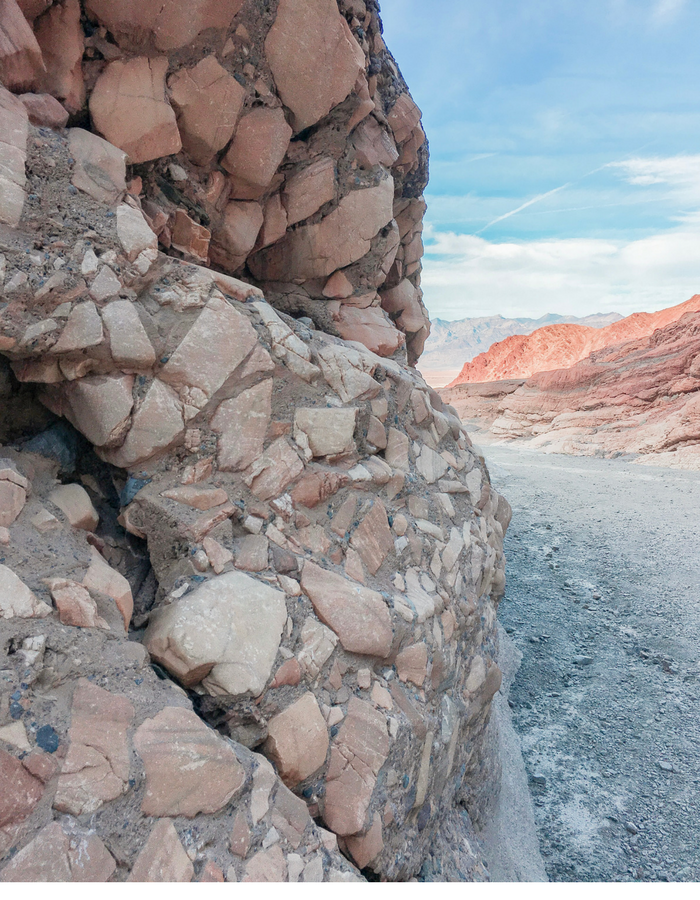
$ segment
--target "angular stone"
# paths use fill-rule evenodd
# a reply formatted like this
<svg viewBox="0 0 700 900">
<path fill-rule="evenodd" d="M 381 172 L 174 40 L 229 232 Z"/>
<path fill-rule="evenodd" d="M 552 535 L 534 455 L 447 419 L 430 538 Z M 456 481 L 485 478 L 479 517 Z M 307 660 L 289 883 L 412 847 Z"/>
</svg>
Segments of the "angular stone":
<svg viewBox="0 0 700 900">
<path fill-rule="evenodd" d="M 356 399 L 370 399 L 377 396 L 381 391 L 381 386 L 372 376 L 376 368 L 376 362 L 372 362 L 355 348 L 340 346 L 331 344 L 321 349 L 318 354 L 319 364 L 324 377 L 328 383 L 338 394 L 343 402 L 350 402 Z"/>
<path fill-rule="evenodd" d="M 228 495 L 225 490 L 218 488 L 208 488 L 201 486 L 190 485 L 192 486 L 184 486 L 162 492 L 162 496 L 193 508 L 201 510 L 209 510 L 228 502 Z"/>
<path fill-rule="evenodd" d="M 339 269 L 329 278 L 324 288 L 323 293 L 324 297 L 331 299 L 344 299 L 350 297 L 354 291 L 354 287 L 345 274 Z"/>
<path fill-rule="evenodd" d="M 68 122 L 69 114 L 59 101 L 49 94 L 41 93 L 24 93 L 19 98 L 27 111 L 31 123 L 37 126 L 51 128 L 56 130 L 64 128 Z"/>
<path fill-rule="evenodd" d="M 356 150 L 356 159 L 361 168 L 370 169 L 379 164 L 391 169 L 399 157 L 394 141 L 387 131 L 382 127 L 374 116 L 370 116 L 357 127 L 353 135 L 353 143 Z"/>
<path fill-rule="evenodd" d="M 381 421 L 374 416 L 370 416 L 370 419 L 367 434 L 367 439 L 368 443 L 380 450 L 386 449 L 387 443 L 387 437 L 385 429 Z"/>
<path fill-rule="evenodd" d="M 125 630 L 128 630 L 133 612 L 133 600 L 131 587 L 126 578 L 110 566 L 95 547 L 91 547 L 91 562 L 83 581 L 83 586 L 92 591 L 96 591 L 113 599 L 124 620 Z"/>
<path fill-rule="evenodd" d="M 293 480 L 297 478 L 303 470 L 304 466 L 298 455 L 292 448 L 285 438 L 279 438 L 266 449 L 261 457 L 252 464 L 246 471 L 244 479 L 254 495 L 259 499 L 265 501 L 279 496 Z"/>
<path fill-rule="evenodd" d="M 263 572 L 269 567 L 269 543 L 268 538 L 261 534 L 259 535 L 248 535 L 241 540 L 236 549 L 235 567 L 239 569 L 256 572 Z"/>
<path fill-rule="evenodd" d="M 298 662 L 303 672 L 313 680 L 319 675 L 325 664 L 331 657 L 339 639 L 335 633 L 310 615 L 305 621 L 301 631 L 302 648 L 298 655 Z"/>
<path fill-rule="evenodd" d="M 311 509 L 333 496 L 343 487 L 347 484 L 349 479 L 346 475 L 330 471 L 315 471 L 307 474 L 300 480 L 291 493 L 292 500 L 296 508 L 301 506 Z"/>
<path fill-rule="evenodd" d="M 124 696 L 113 694 L 81 678 L 73 696 L 68 752 L 63 764 L 53 804 L 56 809 L 76 816 L 93 813 L 104 804 L 122 795 L 128 789 L 129 773 L 129 750 L 127 733 L 134 716 L 133 704 Z"/>
<path fill-rule="evenodd" d="M 251 202 L 232 201 L 226 205 L 223 221 L 217 230 L 213 233 L 210 254 L 212 261 L 230 271 L 234 272 L 241 268 L 255 245 L 264 220 L 262 208 L 259 203 Z"/>
<path fill-rule="evenodd" d="M 408 140 L 415 128 L 419 125 L 422 113 L 408 93 L 404 93 L 398 99 L 394 105 L 387 118 L 395 138 L 398 145 Z"/>
<path fill-rule="evenodd" d="M 282 195 L 283 201 L 287 213 L 288 227 L 310 217 L 324 205 L 335 198 L 335 164 L 333 159 L 326 157 L 320 159 L 298 172 L 287 178 Z"/>
<path fill-rule="evenodd" d="M 385 452 L 385 459 L 389 465 L 404 472 L 410 472 L 409 449 L 410 443 L 406 434 L 392 427 L 389 428 L 387 446 Z"/>
<path fill-rule="evenodd" d="M 84 36 L 81 24 L 81 6 L 79 0 L 64 0 L 59 4 L 54 4 L 35 22 L 35 35 L 42 53 L 45 69 L 38 81 L 38 87 L 61 101 L 70 113 L 75 114 L 82 109 L 85 99 L 85 90 L 82 66 L 84 50 Z"/>
<path fill-rule="evenodd" d="M 365 65 L 364 55 L 333 0 L 280 0 L 275 21 L 266 39 L 265 52 L 279 93 L 285 105 L 293 112 L 295 133 L 301 131 L 315 124 L 349 95 Z"/>
<path fill-rule="evenodd" d="M 280 845 L 276 844 L 268 849 L 259 851 L 247 863 L 243 882 L 285 882 L 287 878 L 287 867 L 284 855 Z"/>
<path fill-rule="evenodd" d="M 99 273 L 90 286 L 90 296 L 99 303 L 118 295 L 123 286 L 110 266 L 105 265 L 100 268 Z"/>
<path fill-rule="evenodd" d="M 254 109 L 242 118 L 238 125 L 234 139 L 228 151 L 221 161 L 221 165 L 231 174 L 232 197 L 239 200 L 259 200 L 270 184 L 287 151 L 292 134 L 292 130 L 287 123 L 282 109 L 270 109 L 261 107 Z"/>
<path fill-rule="evenodd" d="M 405 340 L 404 336 L 394 325 L 381 308 L 376 307 L 362 308 L 342 304 L 339 313 L 333 318 L 339 333 L 344 340 L 351 341 L 356 341 L 364 345 L 372 352 L 384 357 L 391 356 L 404 344 Z"/>
<path fill-rule="evenodd" d="M 375 813 L 372 826 L 366 834 L 347 837 L 346 844 L 358 868 L 363 869 L 376 859 L 382 851 L 384 846 L 382 832 L 382 825 L 379 813 Z"/>
<path fill-rule="evenodd" d="M 0 618 L 44 618 L 52 612 L 51 607 L 37 598 L 12 570 L 0 564 Z"/>
<path fill-rule="evenodd" d="M 419 473 L 429 484 L 433 484 L 445 475 L 449 467 L 442 457 L 428 446 L 423 445 L 420 454 L 416 461 L 416 468 Z"/>
<path fill-rule="evenodd" d="M 313 693 L 307 692 L 300 699 L 272 718 L 268 724 L 268 737 L 264 747 L 265 753 L 276 765 L 280 776 L 285 784 L 291 788 L 313 775 L 325 762 L 329 744 L 328 732 L 324 718 Z"/>
<path fill-rule="evenodd" d="M 101 0 L 87 0 L 86 7 L 116 38 L 120 45 L 132 49 L 142 46 L 144 42 L 152 41 L 155 47 L 161 51 L 175 50 L 191 43 L 203 31 L 209 29 L 226 30 L 242 6 L 244 0 L 192 0 L 184 15 L 180 0 Z"/>
<path fill-rule="evenodd" d="M 146 775 L 146 789 L 142 805 L 144 816 L 186 816 L 192 818 L 200 813 L 211 814 L 221 810 L 241 788 L 245 780 L 245 773 L 230 745 L 189 709 L 166 707 L 153 718 L 146 720 L 134 733 L 134 745 L 144 764 Z"/>
<path fill-rule="evenodd" d="M 249 467 L 262 455 L 264 440 L 267 433 L 272 411 L 271 404 L 273 380 L 268 379 L 243 392 L 233 399 L 222 402 L 218 408 L 211 422 L 212 431 L 220 434 L 217 454 L 219 469 L 223 471 L 239 471 Z"/>
<path fill-rule="evenodd" d="M 80 485 L 74 483 L 59 486 L 50 493 L 48 499 L 63 512 L 72 527 L 94 532 L 99 522 L 99 517 L 86 490 Z"/>
<path fill-rule="evenodd" d="M 264 301 L 254 301 L 254 306 L 270 334 L 273 354 L 279 359 L 284 361 L 285 365 L 295 374 L 311 384 L 319 374 L 319 369 L 311 363 L 311 350 L 279 316 L 271 306 Z"/>
<path fill-rule="evenodd" d="M 418 687 L 422 687 L 427 676 L 428 650 L 425 641 L 406 648 L 399 653 L 396 659 L 396 667 L 399 678 L 402 682 L 410 682 Z"/>
<path fill-rule="evenodd" d="M 88 883 L 108 882 L 116 869 L 116 862 L 97 835 L 82 832 L 73 827 L 66 833 L 58 822 L 53 822 L 44 827 L 34 839 L 12 858 L 0 873 L 0 882 L 65 882 Z"/>
<path fill-rule="evenodd" d="M 211 537 L 205 537 L 203 541 L 203 548 L 207 555 L 210 564 L 217 575 L 222 573 L 226 565 L 233 561 L 233 553 Z"/>
<path fill-rule="evenodd" d="M 294 658 L 288 660 L 279 667 L 270 686 L 271 689 L 287 685 L 296 686 L 300 682 L 302 675 L 300 666 L 297 660 Z"/>
<path fill-rule="evenodd" d="M 331 748 L 331 759 L 327 774 L 326 791 L 323 818 L 329 828 L 337 834 L 345 836 L 364 831 L 366 824 L 366 816 L 378 774 L 389 754 L 389 740 L 385 717 L 368 702 L 351 697 L 348 706 L 348 713 Z"/>
<path fill-rule="evenodd" d="M 365 514 L 359 526 L 353 533 L 350 544 L 361 556 L 365 564 L 372 575 L 376 574 L 388 554 L 393 550 L 394 540 L 388 522 L 386 510 L 381 500 L 377 497 L 368 513 Z"/>
<path fill-rule="evenodd" d="M 50 579 L 48 586 L 59 614 L 59 618 L 62 624 L 76 627 L 109 629 L 109 625 L 103 618 L 99 616 L 96 603 L 85 588 L 73 581 L 62 579 Z"/>
<path fill-rule="evenodd" d="M 121 204 L 117 209 L 117 235 L 128 260 L 132 262 L 144 251 L 149 250 L 157 252 L 158 246 L 158 239 L 147 223 L 141 211 L 127 204 Z"/>
<path fill-rule="evenodd" d="M 54 354 L 71 352 L 96 346 L 102 343 L 104 337 L 102 323 L 95 304 L 91 301 L 85 301 L 76 305 L 71 312 L 62 333 L 57 342 L 50 350 Z"/>
<path fill-rule="evenodd" d="M 393 219 L 393 179 L 388 177 L 374 187 L 356 190 L 343 197 L 337 208 L 322 219 L 318 224 L 302 226 L 286 234 L 285 238 L 251 257 L 250 266 L 256 278 L 263 281 L 291 281 L 325 277 L 365 256 L 370 251 L 372 239 Z"/>
<path fill-rule="evenodd" d="M 273 195 L 265 201 L 263 209 L 264 219 L 263 226 L 259 234 L 256 246 L 258 249 L 266 247 L 277 242 L 286 233 L 287 227 L 287 214 L 282 202 L 280 193 Z"/>
<path fill-rule="evenodd" d="M 110 351 L 115 363 L 121 368 L 148 369 L 155 363 L 155 352 L 139 316 L 136 305 L 128 300 L 119 300 L 108 304 L 102 311 L 102 319 L 108 330 Z"/>
<path fill-rule="evenodd" d="M 248 693 L 259 696 L 269 679 L 287 617 L 285 594 L 240 572 L 230 572 L 212 579 L 190 594 L 155 613 L 144 637 L 144 642 L 151 655 L 188 686 L 201 683 L 213 695 L 229 694 L 237 697 Z"/>
<path fill-rule="evenodd" d="M 250 848 L 251 838 L 251 831 L 246 819 L 245 813 L 242 809 L 236 815 L 231 833 L 229 845 L 232 853 L 243 860 L 247 855 Z"/>
<path fill-rule="evenodd" d="M 354 449 L 354 434 L 357 416 L 357 409 L 353 408 L 338 409 L 322 407 L 318 408 L 302 408 L 296 410 L 294 423 L 295 437 L 301 432 L 305 435 L 308 441 L 308 445 L 314 457 L 332 456 L 342 454 Z"/>
<path fill-rule="evenodd" d="M 349 581 L 343 577 L 326 570 L 307 560 L 304 564 L 301 583 L 303 591 L 309 596 L 316 611 L 322 621 L 335 631 L 345 649 L 352 652 L 382 657 L 388 656 L 393 638 L 390 613 L 380 593 Z"/>
<path fill-rule="evenodd" d="M 122 446 L 116 450 L 102 451 L 102 457 L 114 465 L 126 468 L 136 465 L 152 457 L 157 453 L 166 451 L 176 444 L 184 435 L 185 427 L 179 398 L 171 388 L 155 378 L 133 417 L 132 426 Z"/>
<path fill-rule="evenodd" d="M 14 228 L 19 224 L 23 210 L 25 198 L 24 188 L 26 183 L 25 162 L 29 126 L 27 112 L 22 103 L 0 85 L 0 222 Z"/>
<path fill-rule="evenodd" d="M 22 823 L 30 814 L 42 796 L 44 789 L 42 782 L 31 775 L 15 757 L 0 748 L 0 829 Z"/>
<path fill-rule="evenodd" d="M 109 141 L 126 152 L 132 165 L 178 153 L 182 146 L 175 115 L 167 99 L 165 91 L 165 76 L 168 66 L 168 59 L 139 57 L 127 60 L 117 60 L 108 64 L 98 79 L 90 99 L 90 110 L 95 128 Z"/>
<path fill-rule="evenodd" d="M 0 82 L 11 91 L 20 91 L 30 89 L 35 86 L 44 69 L 42 55 L 33 31 L 15 0 L 2 0 L 0 7 Z"/>
<path fill-rule="evenodd" d="M 0 527 L 8 527 L 13 524 L 22 511 L 25 505 L 27 496 L 25 488 L 8 480 L 0 480 Z"/>
<path fill-rule="evenodd" d="M 134 402 L 132 394 L 134 379 L 130 374 L 116 377 L 102 376 L 84 378 L 70 383 L 64 390 L 64 395 L 67 406 L 64 413 L 71 423 L 94 445 L 98 447 L 111 446 L 123 439 L 130 423 L 130 417 Z"/>
<path fill-rule="evenodd" d="M 153 828 L 146 843 L 139 854 L 127 879 L 128 882 L 151 883 L 190 883 L 194 875 L 194 867 L 183 846 L 172 821 L 168 819 L 160 819 Z"/>
<path fill-rule="evenodd" d="M 271 791 L 279 782 L 271 764 L 263 757 L 258 757 L 258 765 L 254 773 L 252 789 L 250 799 L 250 812 L 253 826 L 257 825 L 268 812 L 270 795 Z"/>
<path fill-rule="evenodd" d="M 215 155 L 227 145 L 233 135 L 245 99 L 246 91 L 218 62 L 215 56 L 207 56 L 191 69 L 182 69 L 169 79 L 170 99 L 177 112 L 178 123 L 184 150 L 196 165 L 205 166 L 212 162 Z"/>
<path fill-rule="evenodd" d="M 209 246 L 211 238 L 211 232 L 203 226 L 198 224 L 185 213 L 183 209 L 178 209 L 175 214 L 175 221 L 172 229 L 171 242 L 173 247 L 181 252 L 186 256 L 192 257 L 203 264 L 207 264 L 209 257 Z"/>
<path fill-rule="evenodd" d="M 97 135 L 80 128 L 70 128 L 68 134 L 70 152 L 75 161 L 72 178 L 72 184 L 99 202 L 115 206 L 122 198 L 126 190 L 126 153 Z"/>
</svg>

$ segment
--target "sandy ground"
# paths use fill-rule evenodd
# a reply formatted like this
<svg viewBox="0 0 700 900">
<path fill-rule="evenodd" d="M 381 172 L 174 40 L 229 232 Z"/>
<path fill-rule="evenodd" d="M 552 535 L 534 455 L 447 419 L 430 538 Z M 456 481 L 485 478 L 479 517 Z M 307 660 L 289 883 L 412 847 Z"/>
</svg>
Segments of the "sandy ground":
<svg viewBox="0 0 700 900">
<path fill-rule="evenodd" d="M 540 846 L 549 878 L 554 881 L 700 880 L 700 472 L 643 468 L 624 461 L 540 454 L 502 445 L 485 450 L 494 485 L 512 502 L 515 516 L 507 537 L 508 587 L 498 615 L 523 657 L 510 691 L 515 727 L 523 748 Z"/>
</svg>

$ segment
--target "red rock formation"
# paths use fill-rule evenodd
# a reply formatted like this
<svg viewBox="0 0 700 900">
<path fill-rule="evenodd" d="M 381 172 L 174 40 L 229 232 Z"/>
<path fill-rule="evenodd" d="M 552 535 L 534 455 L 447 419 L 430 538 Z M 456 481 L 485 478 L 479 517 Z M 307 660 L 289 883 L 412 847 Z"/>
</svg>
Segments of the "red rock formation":
<svg viewBox="0 0 700 900">
<path fill-rule="evenodd" d="M 700 295 L 696 295 L 684 303 L 655 313 L 636 313 L 602 329 L 570 324 L 562 324 L 543 327 L 528 335 L 516 335 L 499 342 L 464 366 L 458 377 L 446 387 L 467 383 L 482 383 L 513 379 L 529 378 L 535 373 L 570 367 L 597 351 L 626 341 L 645 337 L 679 319 L 688 312 L 700 310 Z"/>
<path fill-rule="evenodd" d="M 579 455 L 615 456 L 626 453 L 641 454 L 645 463 L 700 469 L 700 312 L 688 312 L 680 319 L 646 337 L 609 347 L 595 353 L 570 368 L 538 373 L 527 380 L 460 386 L 442 392 L 443 399 L 454 405 L 464 417 L 480 419 L 487 439 L 529 439 L 526 446 Z"/>
</svg>

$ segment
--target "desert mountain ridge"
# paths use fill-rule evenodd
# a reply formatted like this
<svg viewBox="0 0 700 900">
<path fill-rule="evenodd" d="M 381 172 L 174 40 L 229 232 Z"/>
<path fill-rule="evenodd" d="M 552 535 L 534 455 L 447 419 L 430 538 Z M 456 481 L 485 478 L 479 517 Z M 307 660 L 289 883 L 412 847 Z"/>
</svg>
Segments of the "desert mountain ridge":
<svg viewBox="0 0 700 900">
<path fill-rule="evenodd" d="M 695 295 L 684 303 L 652 313 L 636 313 L 598 329 L 579 323 L 559 323 L 545 326 L 525 335 L 513 335 L 495 344 L 472 360 L 465 363 L 460 373 L 447 387 L 468 383 L 485 383 L 515 379 L 526 379 L 536 373 L 569 368 L 599 350 L 632 340 L 647 337 L 657 330 L 677 321 L 687 313 L 700 311 L 700 295 Z"/>
<path fill-rule="evenodd" d="M 431 319 L 431 330 L 418 366 L 423 375 L 433 386 L 438 387 L 452 380 L 466 362 L 470 361 L 479 354 L 486 351 L 494 344 L 514 335 L 527 335 L 540 328 L 553 324 L 572 323 L 600 329 L 622 319 L 622 314 L 614 313 L 598 313 L 584 317 L 566 316 L 550 312 L 538 318 L 494 316 L 470 317 L 451 321 L 438 318 Z"/>
</svg>

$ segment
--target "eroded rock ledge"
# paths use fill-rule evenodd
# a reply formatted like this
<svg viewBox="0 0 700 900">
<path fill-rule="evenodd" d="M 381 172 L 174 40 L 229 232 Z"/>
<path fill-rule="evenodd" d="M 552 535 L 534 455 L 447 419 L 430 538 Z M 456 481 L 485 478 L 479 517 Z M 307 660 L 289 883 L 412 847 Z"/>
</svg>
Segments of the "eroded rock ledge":
<svg viewBox="0 0 700 900">
<path fill-rule="evenodd" d="M 481 879 L 487 877 L 474 837 L 498 781 L 488 713 L 501 679 L 496 660 L 496 607 L 505 584 L 502 539 L 510 515 L 458 419 L 410 365 L 428 331 L 418 284 L 425 152 L 417 111 L 381 41 L 376 5 L 361 2 L 193 3 L 185 23 L 164 3 L 21 3 L 5 0 L 2 24 L 13 21 L 13 52 L 3 50 L 0 110 L 3 126 L 0 341 L 0 649 L 0 880 L 353 880 L 364 874 L 388 878 Z M 47 127 L 52 98 L 78 121 L 87 101 L 94 129 Z M 61 34 L 70 48 L 79 32 L 85 54 L 49 53 Z M 15 94 L 47 91 L 41 100 Z"/>
</svg>

